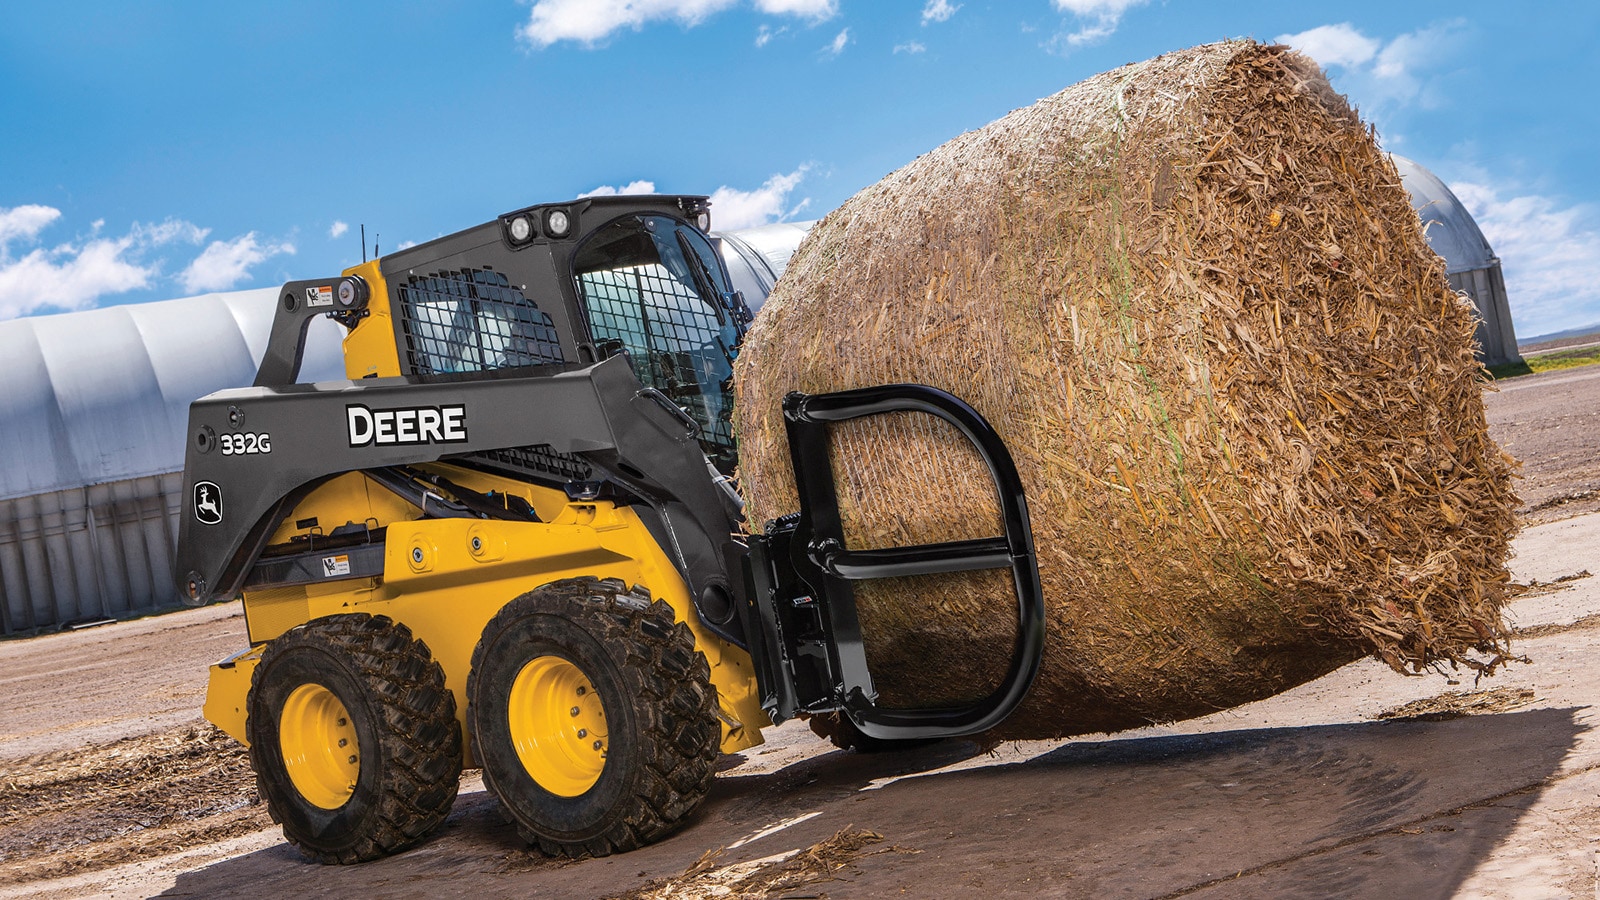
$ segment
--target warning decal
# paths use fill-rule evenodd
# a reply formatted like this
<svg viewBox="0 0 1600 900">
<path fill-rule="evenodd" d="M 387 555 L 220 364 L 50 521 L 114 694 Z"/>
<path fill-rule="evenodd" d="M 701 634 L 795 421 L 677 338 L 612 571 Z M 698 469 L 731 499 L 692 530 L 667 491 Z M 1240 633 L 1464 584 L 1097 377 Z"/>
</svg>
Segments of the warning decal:
<svg viewBox="0 0 1600 900">
<path fill-rule="evenodd" d="M 323 557 L 322 564 L 325 577 L 349 576 L 351 569 L 348 555 L 338 555 L 340 556 Z"/>
</svg>

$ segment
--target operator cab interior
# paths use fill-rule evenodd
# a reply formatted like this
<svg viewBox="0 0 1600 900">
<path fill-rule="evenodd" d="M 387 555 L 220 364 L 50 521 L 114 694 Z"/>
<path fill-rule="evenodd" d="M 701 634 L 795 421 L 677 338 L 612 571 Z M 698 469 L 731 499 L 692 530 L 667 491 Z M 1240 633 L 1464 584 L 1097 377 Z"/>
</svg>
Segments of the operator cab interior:
<svg viewBox="0 0 1600 900">
<path fill-rule="evenodd" d="M 730 475 L 736 462 L 732 423 L 732 365 L 749 316 L 741 297 L 731 289 L 716 251 L 702 232 L 673 218 L 656 214 L 625 215 L 594 231 L 574 256 L 573 273 L 590 335 L 602 358 L 622 354 L 640 382 L 665 394 L 699 424 L 701 445 L 715 466 Z"/>
</svg>

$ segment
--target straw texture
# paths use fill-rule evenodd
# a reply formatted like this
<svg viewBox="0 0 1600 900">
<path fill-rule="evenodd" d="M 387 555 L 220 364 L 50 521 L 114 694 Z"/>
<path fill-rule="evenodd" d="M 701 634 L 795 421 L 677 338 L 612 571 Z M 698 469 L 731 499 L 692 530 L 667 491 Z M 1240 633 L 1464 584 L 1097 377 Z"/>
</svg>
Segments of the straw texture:
<svg viewBox="0 0 1600 900">
<path fill-rule="evenodd" d="M 1097 76 L 945 144 L 858 194 L 814 227 L 757 319 L 736 366 L 742 482 L 755 524 L 798 508 L 779 408 L 782 395 L 907 381 L 935 385 L 966 399 L 998 428 L 1015 457 L 1028 493 L 1050 619 L 1044 671 L 1025 705 L 991 738 L 1032 738 L 1111 730 L 1199 715 L 1277 693 L 1369 653 L 1406 672 L 1444 663 L 1492 670 L 1506 654 L 1504 562 L 1514 524 L 1509 460 L 1486 434 L 1470 304 L 1451 292 L 1397 175 L 1369 132 L 1312 61 L 1285 48 L 1238 40 L 1172 53 Z M 979 538 L 999 533 L 998 510 L 982 464 L 956 433 L 926 416 L 899 414 L 835 427 L 833 462 L 852 548 Z M 872 669 L 886 704 L 921 705 L 971 700 L 999 680 L 1015 629 L 1010 584 L 1002 572 L 863 583 L 858 592 Z"/>
</svg>

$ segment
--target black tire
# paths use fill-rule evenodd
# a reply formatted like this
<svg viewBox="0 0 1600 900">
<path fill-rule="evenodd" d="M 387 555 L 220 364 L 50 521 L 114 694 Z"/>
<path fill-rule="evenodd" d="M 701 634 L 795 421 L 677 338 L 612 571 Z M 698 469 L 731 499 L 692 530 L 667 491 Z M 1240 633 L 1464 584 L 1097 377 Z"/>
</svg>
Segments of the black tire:
<svg viewBox="0 0 1600 900">
<path fill-rule="evenodd" d="M 940 743 L 941 738 L 887 739 L 875 738 L 865 734 L 844 714 L 835 712 L 813 715 L 808 720 L 808 725 L 815 734 L 828 740 L 837 748 L 862 754 L 872 754 L 910 750 Z"/>
<path fill-rule="evenodd" d="M 392 854 L 422 841 L 445 820 L 457 793 L 463 757 L 454 699 L 426 645 L 386 617 L 363 614 L 340 614 L 317 619 L 292 629 L 270 643 L 253 673 L 246 728 L 259 791 L 287 840 L 312 859 L 324 863 L 356 863 Z M 352 734 L 358 772 L 342 804 L 309 782 L 307 792 L 325 798 L 323 805 L 309 799 L 297 784 L 285 759 L 285 724 L 291 748 L 326 746 L 316 729 L 295 724 L 307 721 L 305 696 L 325 701 L 324 692 L 334 696 L 349 716 L 337 719 L 341 734 Z M 306 769 L 297 752 L 296 772 L 305 780 Z M 285 706 L 296 698 L 284 723 Z"/>
<path fill-rule="evenodd" d="M 516 821 L 521 835 L 550 856 L 605 856 L 656 841 L 677 829 L 699 805 L 709 790 L 721 737 L 709 667 L 686 625 L 675 622 L 671 607 L 638 586 L 630 590 L 617 579 L 575 578 L 547 584 L 510 602 L 488 623 L 474 651 L 468 685 L 468 723 L 485 782 Z M 563 796 L 539 781 L 553 781 L 548 766 L 533 772 L 520 754 L 513 736 L 511 695 L 520 676 L 552 661 L 571 663 L 586 681 L 572 693 L 580 697 L 590 684 L 602 710 L 585 712 L 583 722 L 600 717 L 607 733 L 591 787 L 574 786 Z M 518 707 L 519 722 L 531 728 L 556 727 L 558 721 L 540 716 L 564 706 L 566 700 Z"/>
</svg>

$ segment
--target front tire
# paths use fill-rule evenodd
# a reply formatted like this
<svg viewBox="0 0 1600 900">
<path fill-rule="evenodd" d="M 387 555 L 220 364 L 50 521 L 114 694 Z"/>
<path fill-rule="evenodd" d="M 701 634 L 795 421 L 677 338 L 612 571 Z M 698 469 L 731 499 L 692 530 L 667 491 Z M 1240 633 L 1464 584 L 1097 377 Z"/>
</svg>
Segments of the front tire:
<svg viewBox="0 0 1600 900">
<path fill-rule="evenodd" d="M 468 687 L 468 721 L 486 784 L 515 819 L 523 837 L 551 856 L 604 856 L 654 842 L 676 829 L 699 806 L 709 789 L 721 736 L 708 664 L 685 624 L 675 623 L 671 606 L 615 579 L 574 578 L 547 584 L 508 603 L 488 624 L 474 652 Z"/>
<path fill-rule="evenodd" d="M 422 841 L 444 821 L 457 794 L 463 751 L 453 696 L 445 686 L 443 671 L 422 642 L 413 639 L 409 629 L 381 616 L 342 614 L 317 619 L 289 631 L 269 644 L 252 676 L 246 730 L 259 790 L 288 840 L 309 857 L 323 863 L 356 863 L 392 854 Z"/>
</svg>

